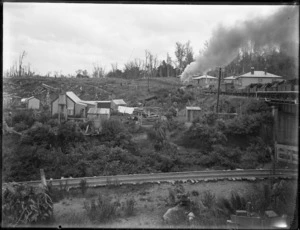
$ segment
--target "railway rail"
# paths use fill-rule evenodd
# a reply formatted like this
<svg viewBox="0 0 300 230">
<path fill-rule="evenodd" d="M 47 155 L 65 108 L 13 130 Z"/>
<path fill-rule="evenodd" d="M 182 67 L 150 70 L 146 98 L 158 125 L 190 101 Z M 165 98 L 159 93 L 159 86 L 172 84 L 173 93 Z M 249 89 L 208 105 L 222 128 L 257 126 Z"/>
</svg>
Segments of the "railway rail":
<svg viewBox="0 0 300 230">
<path fill-rule="evenodd" d="M 251 97 L 261 99 L 263 99 L 267 101 L 271 101 L 279 103 L 290 104 L 298 104 L 299 91 L 266 91 L 246 92 L 225 92 L 223 91 L 219 93 L 222 95 L 228 95 L 242 97 Z M 205 94 L 217 94 L 217 92 L 215 91 L 205 91 Z"/>
<path fill-rule="evenodd" d="M 237 179 L 262 178 L 298 178 L 298 171 L 294 170 L 284 169 L 278 169 L 275 173 L 271 170 L 260 170 L 255 169 L 253 170 L 224 170 L 202 171 L 176 172 L 169 173 L 137 174 L 125 175 L 105 176 L 73 178 L 51 179 L 47 180 L 47 184 L 51 183 L 53 187 L 58 187 L 67 184 L 68 188 L 75 187 L 79 187 L 81 180 L 85 179 L 88 185 L 92 187 L 95 186 L 105 186 L 110 183 L 127 184 L 149 183 L 183 181 L 188 181 L 192 182 L 212 180 L 227 179 L 233 178 Z M 17 182 L 19 183 L 23 183 L 35 186 L 39 185 L 42 182 L 40 181 L 31 181 Z"/>
</svg>

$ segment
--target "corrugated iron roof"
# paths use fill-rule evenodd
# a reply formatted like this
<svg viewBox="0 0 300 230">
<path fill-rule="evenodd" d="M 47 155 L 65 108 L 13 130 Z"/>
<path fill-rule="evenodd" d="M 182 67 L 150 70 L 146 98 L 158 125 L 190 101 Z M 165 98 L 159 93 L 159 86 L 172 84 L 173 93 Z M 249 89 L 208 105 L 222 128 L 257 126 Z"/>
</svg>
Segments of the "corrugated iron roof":
<svg viewBox="0 0 300 230">
<path fill-rule="evenodd" d="M 91 108 L 88 110 L 88 114 L 110 114 L 110 109 L 104 108 Z"/>
<path fill-rule="evenodd" d="M 255 78 L 260 77 L 264 78 L 262 77 L 269 78 L 282 78 L 282 77 L 277 75 L 266 72 L 266 73 L 265 75 L 265 71 L 254 71 L 254 74 L 251 74 L 251 72 L 249 72 L 245 74 L 241 75 L 238 77 L 236 78 L 245 77 L 253 77 Z"/>
<path fill-rule="evenodd" d="M 79 97 L 74 93 L 72 91 L 68 91 L 67 93 L 66 91 L 66 95 L 70 98 L 76 103 L 81 103 L 81 101 Z"/>
<path fill-rule="evenodd" d="M 230 77 L 225 77 L 224 80 L 232 80 L 236 79 L 236 76 L 228 76 Z"/>
<path fill-rule="evenodd" d="M 89 101 L 81 100 L 81 103 L 83 103 L 91 105 L 96 105 L 97 101 Z"/>
<path fill-rule="evenodd" d="M 36 97 L 32 96 L 28 98 L 23 98 L 22 97 L 21 102 L 26 102 Z"/>
<path fill-rule="evenodd" d="M 186 107 L 187 110 L 201 110 L 201 108 L 196 106 L 194 107 Z"/>
<path fill-rule="evenodd" d="M 193 80 L 204 79 L 202 78 L 207 79 L 205 78 L 210 79 L 218 79 L 215 77 L 207 75 L 202 75 L 204 76 L 201 76 L 193 78 Z"/>
<path fill-rule="evenodd" d="M 135 108 L 131 107 L 119 106 L 118 109 L 119 112 L 122 113 L 133 114 L 133 112 Z"/>
<path fill-rule="evenodd" d="M 123 105 L 127 103 L 122 99 L 113 99 L 115 100 L 111 100 L 116 104 L 119 105 L 123 104 Z"/>
</svg>

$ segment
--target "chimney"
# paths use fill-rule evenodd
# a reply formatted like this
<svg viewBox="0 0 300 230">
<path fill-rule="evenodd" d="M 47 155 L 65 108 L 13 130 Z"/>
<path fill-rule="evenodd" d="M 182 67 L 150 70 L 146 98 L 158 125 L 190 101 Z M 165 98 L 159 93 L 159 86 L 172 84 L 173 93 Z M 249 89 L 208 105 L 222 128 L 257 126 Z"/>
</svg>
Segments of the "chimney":
<svg viewBox="0 0 300 230">
<path fill-rule="evenodd" d="M 254 75 L 254 67 L 251 67 L 251 75 Z"/>
<path fill-rule="evenodd" d="M 266 71 L 264 72 L 266 76 L 267 74 L 267 68 L 263 69 Z"/>
</svg>

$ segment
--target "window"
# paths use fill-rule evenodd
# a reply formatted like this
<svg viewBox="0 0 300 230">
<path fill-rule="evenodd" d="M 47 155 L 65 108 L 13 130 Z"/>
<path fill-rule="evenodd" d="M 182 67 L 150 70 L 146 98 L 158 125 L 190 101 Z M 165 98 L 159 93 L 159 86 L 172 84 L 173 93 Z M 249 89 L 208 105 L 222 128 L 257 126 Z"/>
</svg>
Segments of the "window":
<svg viewBox="0 0 300 230">
<path fill-rule="evenodd" d="M 262 78 L 258 78 L 258 82 L 261 83 L 263 82 L 263 79 Z"/>
<path fill-rule="evenodd" d="M 67 114 L 72 116 L 73 114 L 74 116 L 74 109 L 72 108 L 68 108 L 67 110 Z"/>
</svg>

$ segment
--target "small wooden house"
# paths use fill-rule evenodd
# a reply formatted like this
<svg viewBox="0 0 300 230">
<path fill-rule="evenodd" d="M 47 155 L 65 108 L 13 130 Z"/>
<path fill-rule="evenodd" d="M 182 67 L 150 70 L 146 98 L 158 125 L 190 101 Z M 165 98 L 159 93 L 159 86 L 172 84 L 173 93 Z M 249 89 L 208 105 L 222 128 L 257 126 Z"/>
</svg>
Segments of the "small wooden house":
<svg viewBox="0 0 300 230">
<path fill-rule="evenodd" d="M 55 100 L 51 102 L 51 114 L 54 115 L 60 113 L 64 114 L 65 117 L 70 116 L 78 116 L 85 117 L 87 104 L 83 103 L 78 97 L 77 95 L 70 91 L 63 94 L 59 95 Z"/>
<path fill-rule="evenodd" d="M 118 111 L 118 107 L 121 106 L 125 106 L 128 104 L 122 99 L 115 99 L 111 101 L 111 109 L 114 111 Z"/>
<path fill-rule="evenodd" d="M 33 95 L 32 97 L 26 98 L 21 99 L 21 103 L 24 103 L 25 104 L 27 109 L 40 109 L 40 100 L 36 98 Z"/>
<path fill-rule="evenodd" d="M 186 107 L 186 122 L 192 122 L 196 117 L 200 116 L 201 112 L 201 108 L 199 107 Z"/>
</svg>

